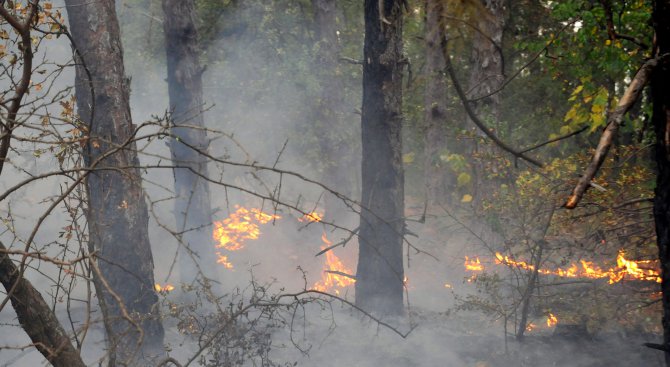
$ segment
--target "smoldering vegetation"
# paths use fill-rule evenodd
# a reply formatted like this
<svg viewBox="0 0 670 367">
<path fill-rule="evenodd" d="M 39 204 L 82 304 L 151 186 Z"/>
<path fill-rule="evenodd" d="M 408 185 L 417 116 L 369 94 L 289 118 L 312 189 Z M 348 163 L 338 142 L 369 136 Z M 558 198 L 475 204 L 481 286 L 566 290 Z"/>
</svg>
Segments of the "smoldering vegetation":
<svg viewBox="0 0 670 367">
<path fill-rule="evenodd" d="M 473 178 L 474 163 L 466 155 L 444 149 L 441 164 L 453 180 L 449 200 L 430 202 L 425 193 L 420 114 L 422 87 L 431 76 L 417 77 L 424 66 L 421 35 L 425 9 L 411 3 L 406 22 L 406 51 L 414 73 L 407 76 L 403 162 L 406 166 L 405 315 L 399 318 L 377 316 L 356 308 L 354 291 L 360 215 L 360 115 L 363 31 L 362 4 L 342 2 L 335 13 L 340 60 L 324 63 L 317 35 L 319 25 L 308 2 L 204 2 L 199 10 L 204 86 L 204 114 L 209 141 L 210 196 L 214 222 L 200 229 L 212 234 L 212 256 L 217 256 L 218 266 L 205 272 L 217 275 L 211 282 L 181 283 L 177 257 L 180 235 L 174 212 L 174 180 L 168 143 L 168 103 L 160 2 L 139 0 L 117 3 L 127 73 L 131 80 L 131 111 L 137 131 L 137 147 L 150 217 L 150 235 L 167 355 L 183 365 L 230 366 L 503 366 L 663 366 L 662 354 L 642 345 L 661 342 L 658 267 L 649 257 L 648 244 L 653 235 L 648 204 L 643 200 L 621 211 L 588 208 L 574 213 L 556 212 L 554 206 L 568 191 L 569 184 L 561 181 L 589 159 L 575 148 L 552 145 L 550 154 L 577 156 L 572 162 L 556 162 L 542 174 L 523 170 L 497 183 L 499 190 Z M 0 185 L 3 192 L 25 179 L 59 168 L 77 168 L 79 150 L 59 151 L 58 134 L 73 134 L 72 57 L 66 37 L 43 40 L 40 57 L 54 63 L 44 70 L 65 68 L 53 78 L 53 87 L 30 97 L 54 99 L 27 119 L 26 126 L 41 126 L 40 116 L 62 116 L 62 124 L 53 127 L 51 140 L 18 139 Z M 25 275 L 38 287 L 78 346 L 86 363 L 94 366 L 107 358 L 103 318 L 90 284 L 91 270 L 84 262 L 64 266 L 32 257 Z M 35 228 L 36 222 L 73 179 L 57 176 L 30 182 L 1 202 L 4 228 L 0 239 L 10 249 L 21 249 Z M 59 203 L 38 229 L 29 249 L 51 258 L 76 259 L 86 253 L 85 193 L 82 187 L 72 199 Z M 10 306 L 1 310 L 0 366 L 32 366 L 46 363 L 22 331 Z M 635 186 L 635 196 L 651 190 L 639 182 L 650 177 L 650 169 L 606 163 L 608 190 L 600 199 L 607 203 L 619 188 Z M 527 80 L 513 82 L 508 98 L 540 103 L 527 95 Z M 321 109 L 338 87 L 336 119 L 323 118 Z M 473 211 L 472 194 L 493 191 L 481 212 Z M 470 127 L 449 138 L 464 142 L 479 139 Z M 524 103 L 500 109 L 505 118 L 523 113 Z M 458 100 L 450 97 L 451 119 L 462 119 Z M 510 169 L 514 165 L 498 151 L 492 162 Z M 618 159 L 626 160 L 638 153 L 622 148 Z M 464 62 L 457 72 L 465 74 L 472 69 Z M 528 136 L 543 135 L 531 127 Z M 518 141 L 520 131 L 508 135 Z"/>
</svg>

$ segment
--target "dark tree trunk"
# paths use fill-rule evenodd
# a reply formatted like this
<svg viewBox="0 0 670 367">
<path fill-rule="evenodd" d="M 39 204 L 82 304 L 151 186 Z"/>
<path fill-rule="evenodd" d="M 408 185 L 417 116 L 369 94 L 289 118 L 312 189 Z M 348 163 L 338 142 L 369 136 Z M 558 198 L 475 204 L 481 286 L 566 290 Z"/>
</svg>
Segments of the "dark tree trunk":
<svg viewBox="0 0 670 367">
<path fill-rule="evenodd" d="M 401 135 L 402 115 L 402 22 L 403 0 L 365 0 L 365 32 L 363 78 L 362 133 L 362 206 L 359 239 L 359 256 L 356 286 L 356 304 L 364 309 L 384 315 L 399 315 L 403 313 L 403 261 L 404 199 L 404 176 L 401 157 L 402 153 Z"/>
<path fill-rule="evenodd" d="M 198 152 L 207 152 L 208 148 L 207 134 L 204 128 L 202 86 L 202 74 L 204 70 L 200 65 L 199 58 L 200 52 L 196 27 L 194 1 L 190 0 L 163 0 L 162 4 L 164 13 L 164 30 L 166 45 L 168 82 L 173 140 L 169 141 L 173 163 L 180 168 L 174 168 L 176 198 L 175 211 L 178 232 L 182 233 L 179 255 L 180 275 L 183 283 L 192 283 L 198 274 L 198 266 L 206 277 L 215 279 L 217 274 L 216 255 L 211 237 L 212 213 L 208 183 L 202 178 L 208 175 L 206 157 Z"/>
<path fill-rule="evenodd" d="M 668 135 L 670 131 L 670 67 L 667 61 L 661 61 L 652 74 L 651 82 L 653 109 L 652 121 L 654 125 L 656 135 L 655 156 L 658 168 L 654 204 L 654 214 L 662 277 L 663 328 L 666 366 L 670 366 L 670 143 Z M 655 0 L 654 5 L 652 19 L 655 32 L 656 47 L 654 51 L 656 56 L 665 55 L 670 53 L 670 3 L 670 0 Z"/>
<path fill-rule="evenodd" d="M 54 367 L 81 367 L 85 366 L 78 352 L 72 344 L 68 336 L 53 312 L 41 295 L 28 280 L 20 277 L 20 272 L 6 253 L 1 253 L 7 249 L 0 242 L 0 281 L 7 292 L 13 291 L 11 298 L 12 305 L 18 317 L 19 322 L 28 335 L 35 346 Z"/>
<path fill-rule="evenodd" d="M 87 182 L 88 204 L 89 246 L 97 261 L 95 283 L 99 303 L 103 313 L 110 351 L 110 365 L 142 365 L 146 359 L 162 353 L 163 330 L 157 310 L 157 296 L 154 290 L 153 260 L 148 235 L 148 215 L 142 187 L 136 145 L 131 142 L 133 133 L 129 103 L 129 81 L 125 76 L 119 28 L 113 0 L 100 0 L 93 2 L 82 2 L 78 0 L 66 0 L 71 32 L 91 76 L 90 81 L 80 59 L 76 72 L 76 93 L 79 116 L 91 126 L 90 139 L 85 157 L 87 165 L 98 160 L 97 170 L 89 175 Z M 90 93 L 94 87 L 94 98 Z M 90 122 L 92 108 L 94 115 Z"/>
<path fill-rule="evenodd" d="M 446 163 L 441 157 L 447 148 L 447 80 L 444 71 L 446 65 L 441 48 L 440 35 L 445 33 L 439 27 L 446 27 L 446 14 L 445 1 L 439 0 L 426 0 L 426 22 L 425 26 L 426 42 L 426 60 L 425 73 L 426 77 L 424 130 L 424 153 L 425 157 L 424 172 L 426 191 L 426 199 L 429 204 L 444 204 L 450 196 L 450 191 L 454 189 L 453 175 L 449 175 L 449 168 Z"/>
<path fill-rule="evenodd" d="M 353 183 L 351 177 L 355 175 L 351 171 L 352 148 L 347 126 L 344 123 L 344 84 L 339 71 L 339 61 L 341 46 L 337 36 L 339 12 L 336 0 L 312 0 L 315 27 L 315 31 L 317 39 L 315 60 L 320 92 L 316 106 L 315 119 L 321 154 L 321 180 L 330 187 L 347 196 L 351 196 Z M 332 220 L 338 209 L 342 207 L 338 199 L 331 195 L 327 195 L 325 200 L 326 214 Z"/>
<path fill-rule="evenodd" d="M 499 89 L 504 79 L 504 71 L 503 56 L 500 49 L 502 41 L 504 26 L 504 0 L 481 0 L 482 6 L 477 8 L 483 10 L 477 14 L 477 30 L 473 31 L 471 62 L 472 67 L 470 75 L 468 98 L 476 98 L 490 94 Z M 480 130 L 476 129 L 479 140 L 476 144 L 474 155 L 476 159 L 474 176 L 475 200 L 477 206 L 487 199 L 489 194 L 493 192 L 504 175 L 503 168 L 498 163 L 498 151 L 494 145 Z M 474 107 L 475 113 L 484 121 L 489 122 L 488 129 L 494 129 L 499 135 L 500 105 L 500 93 L 496 93 L 477 102 Z"/>
</svg>

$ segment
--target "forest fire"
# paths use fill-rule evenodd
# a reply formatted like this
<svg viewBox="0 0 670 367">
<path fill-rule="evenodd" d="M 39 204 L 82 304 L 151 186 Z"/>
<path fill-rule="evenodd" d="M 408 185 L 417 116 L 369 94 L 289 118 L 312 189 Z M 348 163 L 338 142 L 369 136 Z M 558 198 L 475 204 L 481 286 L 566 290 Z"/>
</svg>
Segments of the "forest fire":
<svg viewBox="0 0 670 367">
<path fill-rule="evenodd" d="M 349 286 L 355 283 L 355 279 L 348 276 L 345 274 L 352 274 L 352 271 L 346 267 L 338 257 L 332 251 L 328 251 L 325 253 L 326 257 L 325 269 L 321 280 L 313 285 L 312 289 L 324 292 L 333 292 L 337 295 L 340 295 L 340 290 Z M 332 246 L 332 242 L 327 238 L 325 232 L 321 238 L 323 242 L 322 250 Z"/>
<path fill-rule="evenodd" d="M 281 219 L 281 216 L 266 213 L 257 208 L 249 209 L 236 205 L 236 211 L 227 218 L 222 221 L 214 221 L 213 239 L 219 243 L 216 247 L 225 249 L 229 251 L 237 251 L 243 249 L 246 241 L 258 239 L 261 233 L 259 227 L 260 224 L 266 224 L 277 219 Z"/>
<path fill-rule="evenodd" d="M 298 218 L 298 221 L 303 222 L 321 222 L 323 219 L 323 213 L 319 213 L 319 212 L 314 211 L 304 215 L 300 218 Z"/>
<path fill-rule="evenodd" d="M 168 284 L 164 285 L 164 286 L 158 283 L 157 282 L 154 286 L 156 292 L 162 293 L 166 293 L 171 291 L 175 289 L 176 288 L 172 285 Z"/>
<path fill-rule="evenodd" d="M 547 321 L 546 323 L 547 327 L 552 327 L 557 325 L 558 323 L 558 318 L 554 315 L 551 313 L 550 312 L 547 316 Z"/>
<path fill-rule="evenodd" d="M 539 274 L 570 278 L 608 279 L 609 284 L 617 283 L 625 279 L 631 279 L 649 281 L 660 283 L 661 279 L 659 272 L 656 268 L 656 262 L 652 260 L 644 260 L 634 261 L 626 259 L 624 251 L 620 250 L 616 259 L 617 265 L 607 270 L 604 270 L 590 261 L 581 260 L 579 264 L 573 263 L 568 268 L 549 269 L 541 268 L 537 270 Z M 535 270 L 535 265 L 522 261 L 518 261 L 506 255 L 496 252 L 495 257 L 495 263 L 530 271 Z M 479 258 L 471 259 L 466 255 L 464 265 L 466 271 L 484 271 L 484 265 L 480 262 Z"/>
<path fill-rule="evenodd" d="M 227 218 L 221 221 L 215 221 L 212 237 L 217 242 L 216 247 L 231 251 L 238 251 L 244 249 L 246 241 L 260 239 L 261 232 L 259 226 L 283 218 L 279 215 L 268 214 L 257 208 L 248 208 L 236 205 L 236 211 Z M 354 283 L 355 279 L 347 275 L 353 272 L 331 251 L 327 251 L 322 278 L 313 285 L 312 289 L 324 292 L 332 292 L 339 296 L 341 290 Z M 312 211 L 296 219 L 300 222 L 309 223 L 322 222 L 324 212 Z M 228 269 L 233 269 L 234 266 L 227 256 L 217 251 L 218 258 L 216 262 Z M 322 251 L 332 245 L 332 243 L 323 232 L 321 239 L 323 243 L 321 247 Z"/>
<path fill-rule="evenodd" d="M 465 261 L 464 265 L 467 271 L 482 271 L 485 269 L 484 268 L 480 261 L 479 256 L 474 259 L 470 260 L 468 256 L 465 256 Z"/>
<path fill-rule="evenodd" d="M 324 292 L 333 292 L 337 295 L 340 295 L 340 290 L 355 283 L 355 279 L 346 275 L 353 274 L 332 251 L 325 252 L 326 258 L 322 279 L 313 285 L 312 289 Z M 304 215 L 298 219 L 301 222 L 321 222 L 324 214 L 314 211 Z M 327 237 L 324 232 L 321 237 L 323 244 L 320 249 L 324 250 L 332 246 L 332 242 Z"/>
</svg>

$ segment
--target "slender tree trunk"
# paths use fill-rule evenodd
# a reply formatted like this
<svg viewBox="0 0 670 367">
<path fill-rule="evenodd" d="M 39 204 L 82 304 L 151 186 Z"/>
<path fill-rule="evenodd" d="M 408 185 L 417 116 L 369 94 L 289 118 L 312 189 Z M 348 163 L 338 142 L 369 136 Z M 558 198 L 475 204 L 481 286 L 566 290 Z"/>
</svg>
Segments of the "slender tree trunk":
<svg viewBox="0 0 670 367">
<path fill-rule="evenodd" d="M 208 183 L 204 179 L 208 174 L 206 157 L 198 152 L 207 152 L 209 145 L 204 127 L 203 108 L 202 75 L 204 69 L 200 66 L 198 36 L 195 24 L 195 6 L 193 0 L 163 0 L 165 42 L 166 42 L 168 82 L 173 140 L 169 141 L 173 163 L 179 168 L 174 168 L 176 198 L 175 211 L 178 231 L 182 233 L 179 255 L 180 275 L 183 283 L 192 283 L 198 274 L 198 267 L 206 277 L 215 279 L 217 274 L 216 255 L 211 237 L 212 210 Z"/>
<path fill-rule="evenodd" d="M 477 30 L 473 31 L 471 63 L 472 67 L 470 77 L 468 92 L 468 98 L 477 98 L 498 90 L 504 80 L 504 73 L 503 56 L 500 51 L 502 43 L 504 24 L 504 0 L 481 0 L 482 6 L 478 8 L 484 10 L 477 15 Z M 477 159 L 475 164 L 474 187 L 478 191 L 474 194 L 477 205 L 487 199 L 487 195 L 495 189 L 496 184 L 504 174 L 504 168 L 499 166 L 495 147 L 478 128 L 477 133 L 480 138 L 475 147 L 474 155 Z M 500 119 L 500 93 L 496 93 L 479 101 L 474 108 L 476 114 L 484 121 L 489 123 L 488 128 L 498 131 Z"/>
<path fill-rule="evenodd" d="M 318 126 L 317 134 L 320 146 L 322 167 L 321 180 L 330 187 L 347 196 L 351 196 L 352 192 L 352 145 L 345 126 L 343 113 L 344 107 L 344 84 L 341 76 L 339 60 L 341 49 L 341 45 L 337 35 L 339 12 L 336 0 L 312 0 L 316 35 L 317 39 L 315 60 L 317 67 L 317 76 L 320 86 L 320 92 L 315 112 L 315 121 Z M 326 216 L 337 215 L 337 208 L 342 207 L 341 202 L 332 195 L 327 195 L 325 200 Z"/>
<path fill-rule="evenodd" d="M 426 43 L 426 64 L 425 68 L 426 84 L 424 107 L 425 111 L 424 122 L 425 126 L 424 137 L 424 172 L 426 191 L 426 199 L 429 204 L 434 203 L 443 204 L 447 202 L 454 187 L 453 179 L 449 174 L 449 168 L 446 163 L 441 157 L 447 149 L 447 80 L 444 71 L 446 64 L 441 50 L 440 35 L 445 33 L 438 28 L 446 26 L 446 2 L 442 0 L 426 0 L 426 21 L 425 25 Z"/>
<path fill-rule="evenodd" d="M 664 343 L 666 366 L 670 366 L 670 137 L 670 67 L 667 62 L 661 61 L 653 73 L 651 82 L 653 109 L 652 121 L 654 125 L 656 135 L 655 156 L 658 168 L 654 204 L 654 215 L 662 276 L 661 286 L 662 290 Z M 670 6 L 670 0 L 656 0 L 653 4 L 652 22 L 655 30 L 656 49 L 654 51 L 656 57 L 670 53 Z"/>
<path fill-rule="evenodd" d="M 404 176 L 401 157 L 402 153 L 401 135 L 402 115 L 402 22 L 403 0 L 365 0 L 365 32 L 363 78 L 362 133 L 362 206 L 359 237 L 359 256 L 356 287 L 356 304 L 364 309 L 384 315 L 399 315 L 403 313 L 403 276 L 404 184 Z"/>
<path fill-rule="evenodd" d="M 87 186 L 89 199 L 87 216 L 89 228 L 89 246 L 97 261 L 95 283 L 99 303 L 102 310 L 109 344 L 111 366 L 145 364 L 147 359 L 162 353 L 163 330 L 157 310 L 157 296 L 154 290 L 153 260 L 148 235 L 148 215 L 141 182 L 136 146 L 131 140 L 133 133 L 129 103 L 129 81 L 125 76 L 119 28 L 113 0 L 86 2 L 78 0 L 66 0 L 71 31 L 83 60 L 79 60 L 76 70 L 76 93 L 79 116 L 90 125 L 90 139 L 85 157 L 87 165 L 100 158 L 99 170 L 88 175 Z M 82 63 L 87 67 L 93 80 L 89 80 Z M 119 150 L 103 159 L 105 154 L 115 149 Z"/>
<path fill-rule="evenodd" d="M 54 367 L 81 367 L 85 366 L 78 352 L 72 344 L 70 339 L 48 304 L 44 300 L 40 293 L 32 285 L 28 280 L 21 278 L 19 270 L 6 253 L 1 252 L 6 250 L 5 246 L 0 242 L 0 281 L 7 292 L 13 291 L 11 298 L 12 305 L 18 317 L 19 322 L 28 335 L 35 346 Z"/>
</svg>

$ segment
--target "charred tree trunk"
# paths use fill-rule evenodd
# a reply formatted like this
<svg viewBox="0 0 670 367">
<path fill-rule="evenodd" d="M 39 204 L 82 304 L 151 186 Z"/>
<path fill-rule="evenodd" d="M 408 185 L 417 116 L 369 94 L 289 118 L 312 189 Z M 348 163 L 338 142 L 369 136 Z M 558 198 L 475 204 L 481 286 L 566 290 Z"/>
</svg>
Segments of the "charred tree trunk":
<svg viewBox="0 0 670 367">
<path fill-rule="evenodd" d="M 134 134 L 129 105 L 129 81 L 125 76 L 119 27 L 113 0 L 89 2 L 66 0 L 71 32 L 77 43 L 80 58 L 76 68 L 76 93 L 79 116 L 90 125 L 90 137 L 85 155 L 86 165 L 98 160 L 96 170 L 87 177 L 88 203 L 89 246 L 96 259 L 95 285 L 106 328 L 110 352 L 110 365 L 138 365 L 146 363 L 147 359 L 162 353 L 163 331 L 157 308 L 158 299 L 154 289 L 153 261 L 148 234 L 148 214 L 142 187 L 136 146 L 132 140 Z M 86 65 L 92 79 L 88 79 L 87 70 L 81 65 Z"/>
<path fill-rule="evenodd" d="M 362 134 L 362 206 L 359 239 L 359 256 L 356 287 L 356 304 L 364 309 L 383 315 L 399 315 L 403 313 L 403 266 L 404 194 L 404 176 L 401 157 L 402 153 L 401 135 L 402 115 L 402 22 L 403 0 L 365 0 L 365 30 L 363 76 Z"/>
<path fill-rule="evenodd" d="M 670 366 L 670 136 L 670 67 L 667 61 L 661 61 L 652 74 L 651 82 L 653 110 L 652 121 L 654 125 L 656 134 L 655 157 L 658 169 L 654 203 L 654 215 L 662 276 L 662 289 L 664 345 L 666 366 Z M 670 0 L 655 0 L 653 7 L 652 21 L 655 31 L 656 49 L 654 50 L 655 56 L 667 55 L 670 50 Z"/>
<path fill-rule="evenodd" d="M 470 75 L 468 98 L 478 98 L 497 91 L 504 81 L 504 67 L 501 47 L 504 25 L 504 0 L 481 0 L 482 6 L 477 8 L 482 10 L 477 15 L 477 28 L 473 33 L 471 62 L 472 68 Z M 496 184 L 504 174 L 503 168 L 498 165 L 497 150 L 493 144 L 478 128 L 477 131 L 479 138 L 476 144 L 474 154 L 476 158 L 474 180 L 476 206 L 480 205 L 495 188 Z M 478 101 L 474 106 L 475 113 L 484 121 L 488 123 L 487 127 L 499 133 L 499 119 L 500 93 L 495 93 Z"/>
<path fill-rule="evenodd" d="M 175 209 L 178 230 L 181 235 L 179 256 L 181 283 L 192 283 L 197 276 L 199 267 L 205 277 L 215 279 L 217 273 L 216 256 L 210 233 L 212 217 L 208 182 L 204 179 L 208 174 L 206 157 L 200 152 L 207 152 L 208 148 L 207 134 L 204 128 L 202 80 L 203 69 L 200 65 L 199 58 L 200 52 L 195 21 L 195 6 L 193 0 L 163 0 L 165 42 L 166 43 L 168 83 L 171 117 L 171 134 L 170 147 L 174 168 L 176 198 Z"/>
<path fill-rule="evenodd" d="M 21 277 L 19 269 L 13 263 L 7 254 L 3 252 L 7 249 L 0 242 L 0 281 L 7 292 L 11 294 L 11 303 L 18 317 L 19 322 L 28 335 L 35 346 L 46 359 L 55 367 L 81 367 L 85 366 L 78 352 L 74 347 L 62 326 L 49 306 L 44 300 L 40 293 L 35 289 L 29 281 Z"/>
<path fill-rule="evenodd" d="M 322 181 L 332 188 L 347 196 L 351 196 L 352 182 L 350 178 L 354 175 L 350 170 L 352 166 L 350 160 L 352 156 L 352 149 L 347 127 L 344 123 L 344 84 L 339 71 L 340 67 L 339 60 L 341 49 L 341 45 L 337 35 L 339 12 L 336 0 L 312 0 L 312 3 L 317 41 L 316 54 L 317 75 L 320 86 L 319 98 L 316 105 L 315 118 L 319 130 L 317 134 L 320 146 L 322 167 L 321 177 Z M 335 196 L 327 195 L 325 202 L 327 216 L 336 215 L 337 208 L 341 206 Z"/>
<path fill-rule="evenodd" d="M 425 25 L 426 43 L 426 64 L 425 68 L 426 84 L 424 107 L 425 111 L 424 122 L 424 154 L 425 158 L 424 167 L 424 172 L 427 202 L 442 204 L 448 200 L 454 187 L 454 183 L 449 174 L 449 169 L 442 157 L 447 147 L 447 77 L 444 72 L 446 64 L 441 49 L 440 35 L 445 33 L 439 27 L 446 27 L 445 10 L 445 2 L 441 0 L 426 0 L 426 21 Z"/>
</svg>

